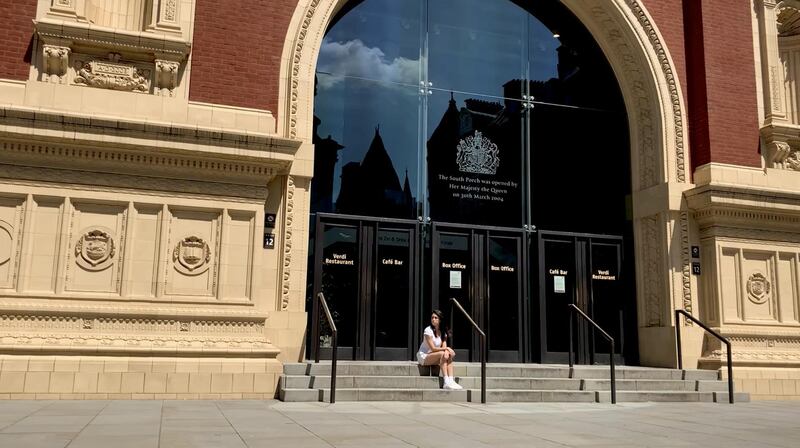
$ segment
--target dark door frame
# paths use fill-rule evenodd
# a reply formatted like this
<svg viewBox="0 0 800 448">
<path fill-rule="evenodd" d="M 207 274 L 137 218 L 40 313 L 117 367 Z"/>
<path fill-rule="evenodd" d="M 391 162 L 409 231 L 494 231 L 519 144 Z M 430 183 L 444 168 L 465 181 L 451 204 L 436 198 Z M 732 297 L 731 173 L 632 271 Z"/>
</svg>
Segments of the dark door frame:
<svg viewBox="0 0 800 448">
<path fill-rule="evenodd" d="M 323 260 L 321 255 L 324 241 L 323 237 L 326 226 L 339 226 L 357 229 L 357 248 L 359 255 L 359 266 L 357 267 L 358 289 L 356 304 L 358 325 L 355 336 L 355 343 L 353 347 L 340 347 L 340 359 L 368 360 L 412 359 L 417 347 L 414 344 L 418 327 L 416 311 L 419 307 L 420 295 L 420 282 L 418 265 L 420 250 L 420 225 L 417 221 L 397 219 L 323 213 L 317 213 L 316 218 L 313 294 L 318 294 L 322 289 Z M 378 233 L 383 230 L 409 231 L 409 247 L 408 260 L 410 299 L 407 307 L 409 327 L 406 349 L 376 347 L 376 307 L 378 284 Z M 321 317 L 318 309 L 312 309 L 311 314 L 310 342 L 317 340 L 320 336 L 314 323 Z M 330 358 L 330 349 L 321 349 L 320 354 L 323 358 Z"/>
<path fill-rule="evenodd" d="M 567 363 L 568 354 L 564 352 L 547 351 L 547 325 L 559 325 L 554 322 L 546 322 L 547 314 L 547 277 L 544 246 L 546 241 L 571 241 L 574 252 L 574 287 L 571 293 L 571 303 L 576 304 L 591 317 L 595 317 L 595 305 L 594 290 L 591 284 L 591 277 L 593 270 L 592 245 L 597 243 L 617 246 L 617 272 L 621 274 L 623 267 L 624 237 L 620 235 L 613 235 L 539 230 L 537 237 L 537 251 L 539 310 L 539 340 L 540 360 L 544 363 Z M 576 319 L 574 327 L 576 362 L 580 364 L 593 364 L 599 362 L 608 363 L 608 354 L 596 352 L 597 337 L 586 322 Z M 615 359 L 624 365 L 623 348 L 624 340 L 617 341 Z M 619 333 L 620 337 L 624 337 L 624 328 L 604 328 L 611 333 Z M 568 326 L 568 322 L 563 322 L 564 327 Z"/>
<path fill-rule="evenodd" d="M 524 229 L 439 222 L 433 222 L 431 226 L 431 278 L 430 287 L 432 308 L 451 309 L 448 297 L 440 297 L 439 289 L 440 281 L 440 256 L 439 252 L 440 238 L 442 234 L 450 234 L 467 236 L 471 263 L 469 280 L 465 287 L 472 303 L 462 305 L 472 310 L 472 317 L 486 332 L 490 340 L 492 332 L 488 327 L 490 310 L 488 300 L 491 293 L 489 257 L 489 239 L 493 237 L 510 238 L 517 239 L 518 278 L 517 309 L 509 311 L 518 313 L 517 346 L 516 355 L 507 351 L 502 352 L 489 350 L 489 362 L 495 356 L 495 362 L 523 362 L 528 359 L 529 303 L 529 290 L 526 275 L 529 271 L 527 252 L 527 233 Z M 478 361 L 479 340 L 474 331 L 470 337 L 471 343 L 466 357 L 468 361 Z M 450 319 L 464 319 L 451 313 Z"/>
</svg>

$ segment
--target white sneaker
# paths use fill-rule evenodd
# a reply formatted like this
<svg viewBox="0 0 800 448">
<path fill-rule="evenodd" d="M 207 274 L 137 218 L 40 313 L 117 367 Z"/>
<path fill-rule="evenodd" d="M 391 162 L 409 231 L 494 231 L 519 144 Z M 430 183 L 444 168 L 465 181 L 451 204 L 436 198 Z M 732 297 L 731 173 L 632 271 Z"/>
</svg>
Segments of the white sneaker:
<svg viewBox="0 0 800 448">
<path fill-rule="evenodd" d="M 457 383 L 456 382 L 455 380 L 451 378 L 451 384 L 450 382 L 451 389 L 458 390 L 462 390 L 463 388 L 462 386 Z"/>
<path fill-rule="evenodd" d="M 445 380 L 445 382 L 443 386 L 443 389 L 451 390 L 455 390 L 461 387 L 454 383 L 451 383 Z"/>
</svg>

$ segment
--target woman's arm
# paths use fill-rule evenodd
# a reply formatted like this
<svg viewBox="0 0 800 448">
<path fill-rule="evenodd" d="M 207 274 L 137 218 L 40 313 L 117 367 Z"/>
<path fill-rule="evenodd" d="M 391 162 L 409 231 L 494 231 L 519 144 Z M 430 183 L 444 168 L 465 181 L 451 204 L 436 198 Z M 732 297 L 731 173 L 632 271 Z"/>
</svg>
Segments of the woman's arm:
<svg viewBox="0 0 800 448">
<path fill-rule="evenodd" d="M 431 336 L 426 334 L 425 336 L 424 334 L 426 344 L 427 344 L 431 352 L 437 352 L 442 351 L 445 349 L 442 347 L 436 347 L 434 344 Z"/>
</svg>

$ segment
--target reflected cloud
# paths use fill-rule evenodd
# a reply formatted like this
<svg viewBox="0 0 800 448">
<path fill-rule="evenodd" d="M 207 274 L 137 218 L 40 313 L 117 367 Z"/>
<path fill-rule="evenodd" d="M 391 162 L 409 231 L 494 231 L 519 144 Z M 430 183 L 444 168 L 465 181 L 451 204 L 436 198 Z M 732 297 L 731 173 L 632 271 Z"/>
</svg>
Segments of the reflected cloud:
<svg viewBox="0 0 800 448">
<path fill-rule="evenodd" d="M 416 59 L 410 59 L 399 57 L 389 61 L 383 51 L 377 47 L 368 47 L 359 39 L 343 42 L 336 42 L 324 41 L 321 49 L 317 68 L 319 72 L 326 73 L 334 76 L 319 77 L 319 87 L 323 89 L 331 88 L 344 79 L 344 75 L 370 79 L 382 82 L 416 85 L 419 80 L 419 73 L 420 61 Z"/>
</svg>

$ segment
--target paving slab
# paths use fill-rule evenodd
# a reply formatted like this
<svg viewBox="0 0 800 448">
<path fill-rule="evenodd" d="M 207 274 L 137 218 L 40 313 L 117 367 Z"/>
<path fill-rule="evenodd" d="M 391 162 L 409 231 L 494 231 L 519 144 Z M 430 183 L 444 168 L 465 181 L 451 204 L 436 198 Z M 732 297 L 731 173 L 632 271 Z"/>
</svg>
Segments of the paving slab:
<svg viewBox="0 0 800 448">
<path fill-rule="evenodd" d="M 114 401 L 17 402 L 0 400 L 0 416 L 15 417 L 12 423 L 0 427 L 0 447 L 43 448 L 201 448 L 208 447 L 241 448 L 264 447 L 437 447 L 619 447 L 637 446 L 660 447 L 736 447 L 795 448 L 800 440 L 800 405 L 796 402 L 745 402 L 732 405 L 711 402 L 679 403 L 530 403 L 408 402 L 287 403 L 273 400 L 231 401 L 167 401 L 140 402 Z"/>
</svg>

